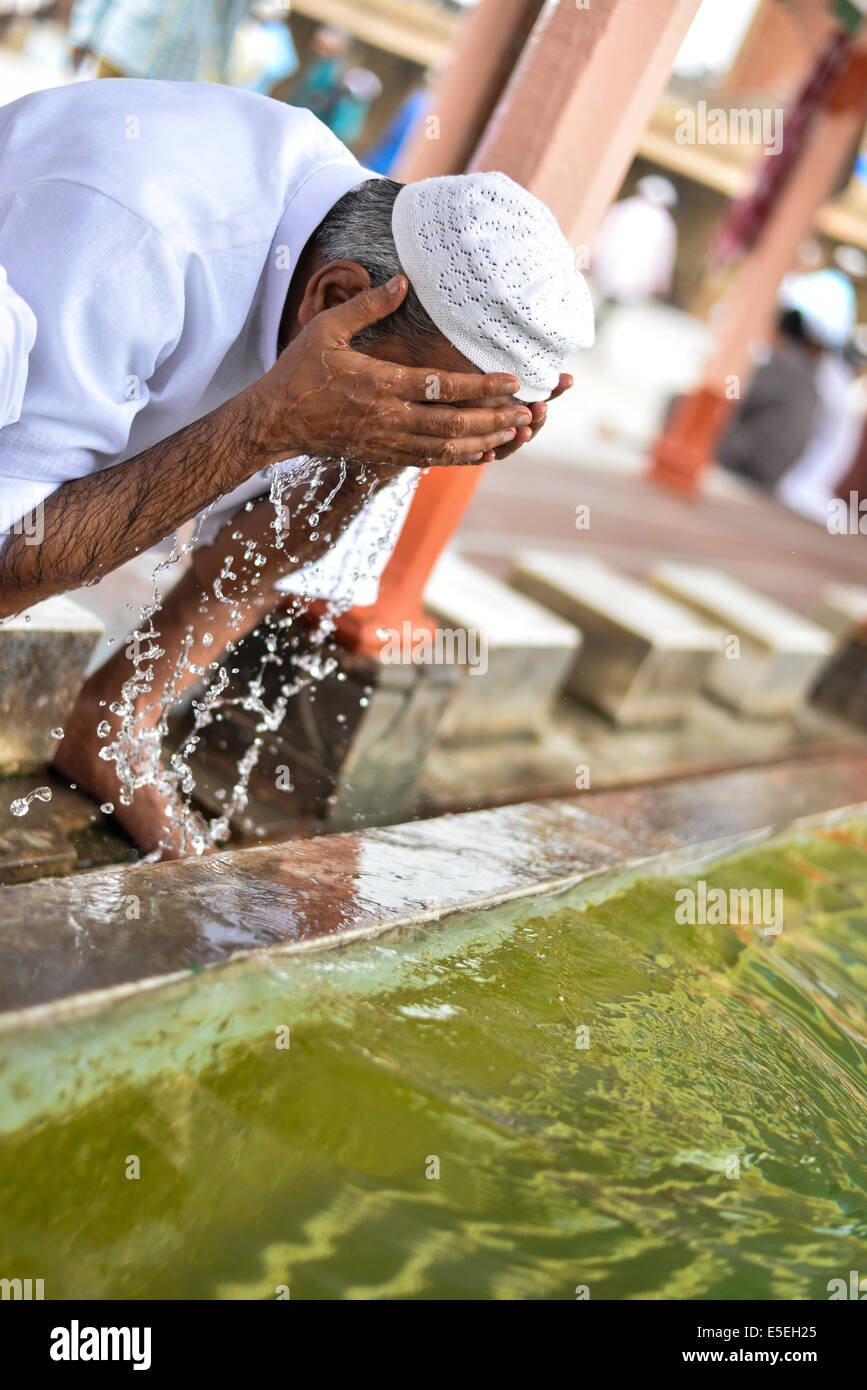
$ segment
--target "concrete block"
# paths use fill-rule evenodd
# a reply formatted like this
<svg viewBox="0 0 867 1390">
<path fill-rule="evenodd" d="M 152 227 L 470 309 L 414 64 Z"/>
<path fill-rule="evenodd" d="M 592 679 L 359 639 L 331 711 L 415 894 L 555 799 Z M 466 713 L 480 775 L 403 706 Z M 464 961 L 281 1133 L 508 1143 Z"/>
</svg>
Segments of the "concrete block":
<svg viewBox="0 0 867 1390">
<path fill-rule="evenodd" d="M 822 590 L 822 604 L 816 621 L 844 643 L 860 629 L 867 629 L 867 587 L 850 584 L 829 584 Z"/>
<path fill-rule="evenodd" d="M 453 742 L 533 733 L 544 719 L 572 667 L 582 639 L 577 628 L 450 551 L 445 553 L 434 568 L 425 591 L 425 607 L 440 623 L 444 652 L 451 655 L 460 680 L 438 735 Z"/>
<path fill-rule="evenodd" d="M 397 663 L 356 656 L 335 644 L 324 654 L 336 660 L 336 670 L 293 694 L 279 731 L 261 736 L 262 750 L 250 781 L 249 808 L 233 820 L 233 828 L 243 834 L 272 836 L 282 828 L 316 822 L 319 828 L 341 829 L 376 824 L 389 824 L 412 815 L 425 758 L 456 687 L 457 673 L 449 667 Z M 240 708 L 229 708 L 221 719 L 206 729 L 191 763 L 196 777 L 196 797 L 210 813 L 221 812 L 236 775 L 237 765 L 256 737 L 255 718 Z M 252 675 L 262 675 L 262 639 L 259 630 L 246 637 L 230 659 L 238 671 L 227 693 L 243 693 Z M 306 653 L 301 639 L 295 649 L 286 649 L 283 665 L 265 670 L 263 700 L 273 706 L 279 684 L 292 678 L 294 663 Z"/>
<path fill-rule="evenodd" d="M 867 729 L 867 626 L 857 623 L 838 639 L 838 649 L 820 676 L 812 692 L 812 698 L 818 707 L 847 720 L 861 729 Z"/>
<path fill-rule="evenodd" d="M 807 700 L 809 693 L 834 651 L 834 640 L 830 633 L 723 572 L 697 565 L 665 562 L 654 567 L 651 578 L 661 592 L 690 607 L 696 613 L 717 626 L 722 635 L 719 653 L 709 669 L 706 688 L 730 707 L 751 716 L 780 717 L 792 714 Z"/>
<path fill-rule="evenodd" d="M 719 647 L 716 632 L 687 609 L 593 559 L 532 551 L 520 555 L 511 581 L 518 589 L 579 627 L 585 638 L 569 677 L 567 690 L 622 724 L 665 723 L 684 719 Z"/>
<path fill-rule="evenodd" d="M 58 740 L 51 731 L 62 728 L 81 687 L 90 656 L 102 636 L 102 623 L 85 609 L 63 596 L 51 598 L 0 624 L 0 774 L 37 771 L 53 759 Z"/>
</svg>

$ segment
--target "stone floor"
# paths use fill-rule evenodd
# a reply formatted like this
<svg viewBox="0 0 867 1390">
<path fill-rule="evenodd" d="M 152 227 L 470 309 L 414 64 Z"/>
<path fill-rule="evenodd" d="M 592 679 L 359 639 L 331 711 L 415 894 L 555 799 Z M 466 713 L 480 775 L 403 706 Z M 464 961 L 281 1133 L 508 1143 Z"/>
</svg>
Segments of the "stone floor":
<svg viewBox="0 0 867 1390">
<path fill-rule="evenodd" d="M 695 697 L 688 721 L 676 727 L 617 728 L 603 716 L 574 701 L 562 698 L 539 738 L 440 747 L 426 763 L 419 787 L 417 812 L 424 815 L 503 804 L 543 796 L 565 795 L 578 787 L 599 791 L 750 765 L 758 768 L 797 756 L 820 757 L 849 748 L 854 753 L 867 751 L 867 732 L 810 705 L 792 719 L 750 719 L 737 716 L 710 698 Z"/>
<path fill-rule="evenodd" d="M 660 559 L 690 559 L 720 568 L 810 618 L 818 614 L 822 588 L 831 582 L 867 584 L 867 535 L 830 535 L 821 525 L 802 519 L 765 496 L 736 486 L 730 495 L 706 494 L 690 500 L 653 485 L 641 474 L 582 466 L 564 456 L 519 454 L 486 471 L 456 538 L 462 554 L 498 577 L 506 578 L 515 554 L 523 548 L 544 548 L 566 554 L 585 553 L 641 578 Z M 589 529 L 575 529 L 577 506 L 589 507 Z"/>
<path fill-rule="evenodd" d="M 24 882 L 39 878 L 65 874 L 103 864 L 129 861 L 137 857 L 132 845 L 110 816 L 104 815 L 93 799 L 73 789 L 59 776 L 45 772 L 38 775 L 0 779 L 0 885 Z M 9 808 L 13 801 L 33 791 L 36 786 L 48 788 L 52 794 L 50 801 L 33 800 L 26 817 L 14 817 Z"/>
</svg>

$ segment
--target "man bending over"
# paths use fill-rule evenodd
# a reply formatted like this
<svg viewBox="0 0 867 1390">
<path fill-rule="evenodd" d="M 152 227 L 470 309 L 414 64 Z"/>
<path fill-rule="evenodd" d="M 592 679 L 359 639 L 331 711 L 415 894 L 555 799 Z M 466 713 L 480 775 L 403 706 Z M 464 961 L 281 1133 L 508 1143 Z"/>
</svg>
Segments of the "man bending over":
<svg viewBox="0 0 867 1390">
<path fill-rule="evenodd" d="M 528 441 L 545 420 L 545 402 L 572 383 L 560 370 L 575 349 L 592 345 L 592 309 L 568 244 L 547 209 L 501 173 L 456 176 L 404 186 L 371 177 L 313 115 L 250 93 L 216 85 L 115 80 L 35 93 L 0 110 L 0 263 L 37 318 L 21 417 L 0 432 L 0 506 L 7 535 L 0 556 L 0 618 L 102 576 L 203 514 L 191 566 L 162 604 L 151 692 L 171 681 L 182 649 L 192 666 L 210 663 L 284 598 L 278 587 L 330 598 L 353 554 L 373 555 L 359 581 L 374 591 L 421 467 L 489 462 Z M 57 754 L 58 769 L 102 799 L 118 801 L 117 769 L 98 755 L 118 729 L 112 710 L 131 671 L 121 651 L 86 683 Z M 147 785 L 115 812 L 140 847 L 178 854 L 188 847 L 166 831 L 166 793 Z M 276 543 L 269 491 L 273 465 L 282 464 L 282 504 L 289 513 L 311 511 L 310 459 L 319 460 L 313 491 L 329 505 L 327 526 L 295 528 L 289 545 Z M 39 509 L 43 541 L 33 546 L 13 523 Z M 142 728 L 158 723 L 161 713 L 145 691 L 134 710 Z"/>
</svg>

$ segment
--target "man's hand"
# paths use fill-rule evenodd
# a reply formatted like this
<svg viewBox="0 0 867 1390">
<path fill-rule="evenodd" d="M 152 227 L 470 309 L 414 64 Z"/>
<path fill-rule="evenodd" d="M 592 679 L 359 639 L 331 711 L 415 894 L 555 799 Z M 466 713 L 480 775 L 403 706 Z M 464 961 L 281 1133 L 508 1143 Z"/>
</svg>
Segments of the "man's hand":
<svg viewBox="0 0 867 1390">
<path fill-rule="evenodd" d="M 568 374 L 562 373 L 559 379 L 559 383 L 546 401 L 528 403 L 527 408 L 532 414 L 531 424 L 519 426 L 513 441 L 488 452 L 481 461 L 485 463 L 505 458 L 512 454 L 520 447 L 534 438 L 544 425 L 547 414 L 547 404 L 559 397 L 574 384 L 574 379 Z M 491 402 L 492 405 L 500 402 Z"/>
<path fill-rule="evenodd" d="M 507 397 L 520 388 L 517 379 L 506 374 L 479 375 L 396 365 L 353 350 L 350 341 L 362 328 L 391 314 L 407 294 L 407 280 L 400 275 L 386 285 L 366 290 L 344 303 L 317 315 L 285 349 L 274 366 L 255 387 L 262 419 L 257 428 L 266 451 L 274 461 L 300 453 L 330 457 L 341 456 L 365 463 L 426 467 L 432 464 L 467 464 L 481 461 L 489 451 L 512 444 L 520 427 L 532 428 L 531 409 L 518 403 L 490 405 L 490 399 Z"/>
</svg>

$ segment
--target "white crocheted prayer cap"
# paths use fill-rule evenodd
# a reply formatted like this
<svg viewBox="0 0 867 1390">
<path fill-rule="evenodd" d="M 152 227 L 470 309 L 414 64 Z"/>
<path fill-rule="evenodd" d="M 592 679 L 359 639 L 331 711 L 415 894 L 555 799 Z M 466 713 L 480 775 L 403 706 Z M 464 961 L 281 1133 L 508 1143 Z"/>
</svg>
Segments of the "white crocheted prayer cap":
<svg viewBox="0 0 867 1390">
<path fill-rule="evenodd" d="M 5 269 L 0 265 L 0 428 L 19 420 L 28 371 L 28 357 L 36 337 L 36 319 L 31 309 L 8 283 Z"/>
<path fill-rule="evenodd" d="M 481 371 L 513 373 L 521 382 L 518 398 L 528 402 L 545 399 L 558 384 L 560 372 L 575 350 L 592 347 L 594 339 L 593 307 L 587 287 L 575 264 L 574 253 L 549 208 L 502 172 L 482 172 L 432 178 L 403 186 L 395 201 L 391 220 L 399 262 L 428 315 L 443 335 Z"/>
</svg>

